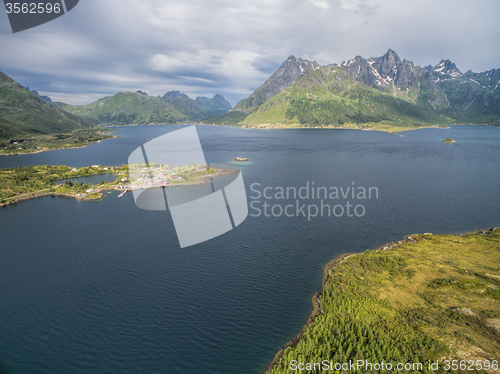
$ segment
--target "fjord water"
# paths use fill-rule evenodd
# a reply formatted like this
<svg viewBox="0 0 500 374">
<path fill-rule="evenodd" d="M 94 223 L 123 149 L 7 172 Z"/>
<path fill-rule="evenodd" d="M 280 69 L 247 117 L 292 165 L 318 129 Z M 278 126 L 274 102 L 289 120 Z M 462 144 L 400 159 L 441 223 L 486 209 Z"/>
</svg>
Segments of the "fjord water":
<svg viewBox="0 0 500 374">
<path fill-rule="evenodd" d="M 78 183 L 82 183 L 92 185 L 98 184 L 102 181 L 106 182 L 110 182 L 115 181 L 117 177 L 115 176 L 117 175 L 109 173 L 107 174 L 101 174 L 86 176 L 79 177 L 73 178 L 68 178 L 73 182 Z M 67 180 L 66 179 L 63 179 L 52 182 L 55 184 L 63 183 Z"/>
<path fill-rule="evenodd" d="M 180 249 L 169 212 L 142 211 L 134 205 L 132 193 L 118 199 L 114 191 L 98 203 L 55 197 L 43 197 L 0 209 L 0 373 L 260 373 L 286 341 L 300 331 L 312 308 L 310 299 L 320 286 L 324 264 L 342 253 L 364 251 L 417 232 L 461 233 L 500 225 L 500 128 L 480 126 L 454 126 L 450 129 L 426 129 L 404 132 L 404 137 L 386 133 L 350 130 L 299 129 L 295 130 L 251 130 L 205 126 L 197 126 L 207 161 L 215 163 L 229 162 L 236 156 L 248 157 L 250 162 L 241 164 L 249 201 L 260 200 L 250 186 L 262 192 L 265 187 L 301 187 L 313 182 L 317 187 L 378 187 L 379 199 L 350 201 L 365 206 L 366 214 L 362 217 L 274 217 L 248 217 L 240 226 L 224 235 L 191 247 Z M 95 164 L 123 165 L 132 151 L 144 142 L 182 126 L 125 127 L 116 133 L 121 137 L 80 149 L 52 151 L 33 155 L 0 158 L 0 167 L 46 164 L 62 164 L 77 167 Z M 284 205 L 296 202 L 273 199 L 267 203 Z M 455 144 L 440 143 L 449 136 L 456 140 Z M 344 199 L 325 203 L 346 204 Z"/>
</svg>

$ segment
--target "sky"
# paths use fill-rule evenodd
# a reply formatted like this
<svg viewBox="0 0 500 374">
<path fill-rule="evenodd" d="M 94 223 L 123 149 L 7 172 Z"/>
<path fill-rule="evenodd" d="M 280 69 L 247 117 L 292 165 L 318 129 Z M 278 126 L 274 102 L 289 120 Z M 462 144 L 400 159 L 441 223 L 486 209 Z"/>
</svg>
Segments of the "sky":
<svg viewBox="0 0 500 374">
<path fill-rule="evenodd" d="M 76 105 L 89 103 L 117 92 L 142 90 L 151 95 L 161 95 L 172 90 L 184 91 L 189 97 L 223 95 L 233 106 L 263 83 L 290 55 L 316 61 L 323 65 L 342 62 L 360 55 L 366 58 L 381 56 L 390 48 L 400 56 L 422 66 L 438 64 L 441 59 L 451 59 L 463 73 L 469 69 L 478 72 L 500 67 L 500 21 L 500 1 L 496 0 L 411 0 L 116 0 L 80 0 L 79 4 L 67 14 L 40 26 L 13 34 L 6 13 L 0 6 L 0 70 L 23 85 L 49 96 L 54 100 Z"/>
</svg>

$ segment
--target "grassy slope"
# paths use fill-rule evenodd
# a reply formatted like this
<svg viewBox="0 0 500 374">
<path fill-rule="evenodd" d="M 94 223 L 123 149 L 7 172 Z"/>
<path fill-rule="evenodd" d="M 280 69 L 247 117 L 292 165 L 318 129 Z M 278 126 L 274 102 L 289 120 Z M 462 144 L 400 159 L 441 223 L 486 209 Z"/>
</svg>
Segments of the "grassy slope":
<svg viewBox="0 0 500 374">
<path fill-rule="evenodd" d="M 175 123 L 187 121 L 187 117 L 177 111 L 170 105 L 159 98 L 151 96 L 142 95 L 138 93 L 130 92 L 123 92 L 112 96 L 103 98 L 91 104 L 79 106 L 73 106 L 61 103 L 55 104 L 72 113 L 85 118 L 97 124 L 110 124 L 117 125 L 140 124 L 163 123 Z"/>
<path fill-rule="evenodd" d="M 298 124 L 311 126 L 332 125 L 340 127 L 352 124 L 373 128 L 395 127 L 403 129 L 448 122 L 452 121 L 439 115 L 429 108 L 384 93 L 355 81 L 340 66 L 328 66 L 312 71 L 307 71 L 288 88 L 259 107 L 247 116 L 241 123 L 249 125 L 266 123 L 273 124 L 294 125 Z"/>
<path fill-rule="evenodd" d="M 68 133 L 77 129 L 90 129 L 94 127 L 92 123 L 80 117 L 76 116 L 58 108 L 55 108 L 30 92 L 6 75 L 0 72 L 0 139 L 7 139 L 37 134 L 57 134 Z"/>
<path fill-rule="evenodd" d="M 287 373 L 291 361 L 308 362 L 319 362 L 323 359 L 341 363 L 359 359 L 365 359 L 374 362 L 423 362 L 440 359 L 440 372 L 445 372 L 443 359 L 474 360 L 500 360 L 500 230 L 488 232 L 484 235 L 414 235 L 415 242 L 409 239 L 399 244 L 394 242 L 387 250 L 368 251 L 351 257 L 341 263 L 333 262 L 326 267 L 324 286 L 317 296 L 319 304 L 301 335 L 274 359 L 278 363 L 270 368 L 269 373 Z"/>
<path fill-rule="evenodd" d="M 247 116 L 247 114 L 237 111 L 231 111 L 222 115 L 208 118 L 203 120 L 203 122 L 207 124 L 224 125 L 237 125 L 243 121 Z"/>
<path fill-rule="evenodd" d="M 28 91 L 19 84 L 6 75 L 0 72 L 0 155 L 38 152 L 44 150 L 84 146 L 97 141 L 112 137 L 89 121 L 48 104 L 39 97 Z"/>
</svg>

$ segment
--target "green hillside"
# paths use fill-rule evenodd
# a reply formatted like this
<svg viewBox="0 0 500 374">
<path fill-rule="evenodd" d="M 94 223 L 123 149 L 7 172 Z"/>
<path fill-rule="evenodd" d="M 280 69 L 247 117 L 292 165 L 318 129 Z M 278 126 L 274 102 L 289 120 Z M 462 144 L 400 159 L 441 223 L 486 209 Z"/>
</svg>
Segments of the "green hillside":
<svg viewBox="0 0 500 374">
<path fill-rule="evenodd" d="M 500 353 L 500 231 L 487 230 L 476 234 L 456 235 L 435 235 L 429 234 L 409 235 L 404 241 L 394 242 L 381 248 L 350 256 L 344 256 L 326 266 L 323 287 L 313 298 L 314 311 L 303 331 L 279 352 L 268 369 L 269 374 L 289 373 L 300 365 L 306 373 L 341 373 L 379 373 L 383 372 L 412 373 L 498 373 Z M 389 363 L 394 366 L 386 371 L 369 365 L 365 363 Z M 360 364 L 343 370 L 337 365 L 351 361 Z M 305 363 L 321 363 L 324 359 L 325 366 L 307 368 Z M 397 367 L 399 363 L 411 365 L 406 367 Z M 435 363 L 429 368 L 429 362 Z"/>
<path fill-rule="evenodd" d="M 87 119 L 96 124 L 129 125 L 130 124 L 175 123 L 188 121 L 188 117 L 179 112 L 160 98 L 133 92 L 121 92 L 112 96 L 106 97 L 87 105 L 74 106 L 61 103 L 55 103 L 56 106 Z"/>
<path fill-rule="evenodd" d="M 449 107 L 442 110 L 439 112 L 454 118 L 458 121 L 464 123 L 483 123 L 496 126 L 500 125 L 500 98 L 499 91 L 495 92 L 478 82 L 465 76 L 459 78 L 440 81 L 439 86 L 445 93 L 450 104 Z"/>
<path fill-rule="evenodd" d="M 15 137 L 39 134 L 57 134 L 68 133 L 74 130 L 81 129 L 90 129 L 94 127 L 92 123 L 80 117 L 76 116 L 58 108 L 55 108 L 43 100 L 27 90 L 18 83 L 0 71 L 0 139 L 7 139 Z"/>
<path fill-rule="evenodd" d="M 247 116 L 248 115 L 239 111 L 231 111 L 222 115 L 208 118 L 203 121 L 204 123 L 218 125 L 237 125 L 243 121 Z"/>
<path fill-rule="evenodd" d="M 416 104 L 409 100 L 401 99 L 367 86 L 354 80 L 342 67 L 335 65 L 330 65 L 314 70 L 305 70 L 301 76 L 284 91 L 267 101 L 249 114 L 241 123 L 247 125 L 258 125 L 263 124 L 278 125 L 333 126 L 337 127 L 354 126 L 372 128 L 377 127 L 388 128 L 395 127 L 410 128 L 433 124 L 451 122 L 451 120 L 438 114 L 429 107 Z"/>
</svg>

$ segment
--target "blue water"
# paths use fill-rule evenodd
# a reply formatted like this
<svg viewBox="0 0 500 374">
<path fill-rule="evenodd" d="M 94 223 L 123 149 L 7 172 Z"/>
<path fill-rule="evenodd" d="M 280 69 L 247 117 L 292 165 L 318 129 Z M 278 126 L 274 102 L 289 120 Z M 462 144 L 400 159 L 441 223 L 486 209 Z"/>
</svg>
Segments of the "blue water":
<svg viewBox="0 0 500 374">
<path fill-rule="evenodd" d="M 454 126 L 450 129 L 426 129 L 404 132 L 404 137 L 380 132 L 309 129 L 285 130 L 248 130 L 233 128 L 197 126 L 207 160 L 214 163 L 229 162 L 236 156 L 249 157 L 250 163 L 240 163 L 250 202 L 257 200 L 249 185 L 259 182 L 261 187 L 301 187 L 313 182 L 318 186 L 361 186 L 378 188 L 379 199 L 350 201 L 364 205 L 367 213 L 362 217 L 316 217 L 308 221 L 306 217 L 248 217 L 240 226 L 224 235 L 188 248 L 180 249 L 169 213 L 140 210 L 135 207 L 131 193 L 119 199 L 115 191 L 97 203 L 56 197 L 44 197 L 0 208 L 0 372 L 25 373 L 260 373 L 284 343 L 301 329 L 311 310 L 311 297 L 320 286 L 323 264 L 342 253 L 363 251 L 417 232 L 460 233 L 500 225 L 499 177 L 500 173 L 500 128 L 480 126 Z M 33 155 L 0 158 L 0 167 L 42 164 L 64 164 L 77 167 L 95 164 L 118 165 L 126 163 L 130 152 L 148 140 L 181 126 L 124 127 L 117 132 L 120 137 L 81 149 L 52 151 Z M 272 205 L 294 203 L 273 198 L 265 201 Z M 447 137 L 455 138 L 456 144 L 440 143 Z M 319 204 L 319 200 L 311 200 L 304 203 Z"/>
<path fill-rule="evenodd" d="M 93 185 L 98 184 L 102 181 L 107 182 L 111 182 L 116 180 L 116 176 L 117 175 L 108 173 L 106 174 L 101 174 L 86 176 L 69 178 L 72 182 L 79 183 L 89 184 Z M 52 182 L 55 184 L 64 183 L 66 179 L 63 179 Z"/>
</svg>

